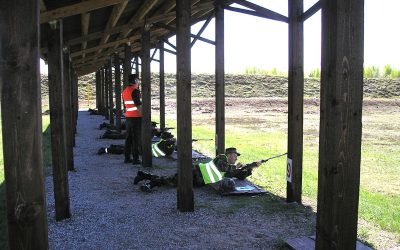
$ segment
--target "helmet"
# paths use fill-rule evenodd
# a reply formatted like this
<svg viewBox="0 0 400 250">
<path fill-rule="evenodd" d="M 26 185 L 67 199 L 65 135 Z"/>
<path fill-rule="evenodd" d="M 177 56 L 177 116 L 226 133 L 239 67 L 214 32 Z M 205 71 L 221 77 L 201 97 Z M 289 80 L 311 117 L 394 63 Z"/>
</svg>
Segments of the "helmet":
<svg viewBox="0 0 400 250">
<path fill-rule="evenodd" d="M 228 192 L 231 192 L 235 190 L 235 181 L 231 178 L 227 178 L 225 177 L 220 181 L 219 186 L 219 191 L 224 193 Z"/>
</svg>

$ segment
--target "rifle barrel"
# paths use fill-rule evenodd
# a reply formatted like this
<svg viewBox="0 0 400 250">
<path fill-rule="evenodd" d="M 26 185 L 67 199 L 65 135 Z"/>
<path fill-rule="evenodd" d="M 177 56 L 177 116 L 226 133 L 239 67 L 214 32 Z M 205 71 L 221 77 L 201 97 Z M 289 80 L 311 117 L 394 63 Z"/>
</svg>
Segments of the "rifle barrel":
<svg viewBox="0 0 400 250">
<path fill-rule="evenodd" d="M 261 163 L 264 163 L 272 159 L 283 156 L 283 155 L 287 155 L 287 152 L 279 155 L 278 155 L 265 159 L 261 160 Z"/>
</svg>

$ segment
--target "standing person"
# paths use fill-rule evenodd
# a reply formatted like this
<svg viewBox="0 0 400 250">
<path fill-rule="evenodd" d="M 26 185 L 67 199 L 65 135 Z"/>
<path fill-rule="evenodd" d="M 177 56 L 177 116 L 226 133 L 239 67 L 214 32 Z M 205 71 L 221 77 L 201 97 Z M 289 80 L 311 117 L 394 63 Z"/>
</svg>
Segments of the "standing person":
<svg viewBox="0 0 400 250">
<path fill-rule="evenodd" d="M 122 93 L 123 102 L 124 102 L 126 122 L 126 127 L 125 152 L 125 163 L 133 162 L 133 165 L 140 164 L 139 155 L 141 151 L 141 122 L 142 118 L 141 107 L 141 96 L 139 88 L 140 80 L 136 74 L 131 74 L 128 78 L 128 85 Z M 131 158 L 131 153 L 132 155 L 133 158 Z"/>
</svg>

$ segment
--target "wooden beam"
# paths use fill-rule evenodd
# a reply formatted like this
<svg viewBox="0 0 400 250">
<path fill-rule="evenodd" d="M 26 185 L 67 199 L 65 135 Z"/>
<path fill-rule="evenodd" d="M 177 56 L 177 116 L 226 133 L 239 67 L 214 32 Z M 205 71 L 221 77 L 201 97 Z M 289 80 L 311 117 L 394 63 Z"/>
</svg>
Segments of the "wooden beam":
<svg viewBox="0 0 400 250">
<path fill-rule="evenodd" d="M 71 57 L 76 57 L 81 55 L 84 53 L 88 53 L 96 51 L 100 49 L 113 47 L 114 45 L 114 49 L 113 51 L 115 51 L 115 48 L 120 45 L 128 42 L 132 43 L 136 41 L 141 38 L 141 34 L 137 34 L 127 38 L 125 38 L 111 42 L 101 45 L 84 50 L 79 51 L 71 54 Z M 162 29 L 158 29 L 153 31 L 152 30 L 152 35 L 154 35 L 156 36 L 162 32 L 164 31 Z M 108 53 L 113 53 L 111 50 L 111 52 Z"/>
<path fill-rule="evenodd" d="M 169 45 L 171 47 L 176 51 L 176 46 L 170 42 L 169 41 L 168 39 L 162 39 L 162 41 Z"/>
<path fill-rule="evenodd" d="M 150 58 L 150 62 L 151 61 L 153 60 L 156 53 L 158 49 L 157 47 L 156 47 L 153 52 Z"/>
<path fill-rule="evenodd" d="M 70 206 L 68 180 L 67 152 L 66 145 L 66 132 L 64 119 L 65 111 L 65 107 L 63 93 L 63 88 L 64 82 L 63 75 L 63 71 L 62 32 L 62 22 L 59 21 L 58 24 L 52 25 L 52 26 L 49 32 L 48 47 L 48 69 L 49 91 L 50 114 L 51 130 L 51 138 L 52 160 L 54 190 L 56 217 L 56 222 L 70 217 Z"/>
<path fill-rule="evenodd" d="M 142 20 L 132 24 L 127 24 L 115 27 L 107 31 L 94 32 L 85 36 L 80 37 L 69 40 L 65 43 L 69 46 L 70 46 L 82 43 L 84 41 L 88 41 L 95 40 L 101 38 L 104 34 L 110 35 L 122 32 L 128 29 L 136 29 L 144 26 L 144 20 Z M 172 13 L 161 14 L 150 17 L 146 20 L 146 24 L 150 24 L 158 22 L 164 22 L 175 18 L 176 14 L 176 12 L 170 12 Z M 197 11 L 208 9 L 213 6 L 213 2 L 208 2 L 206 3 L 200 4 L 195 7 L 195 10 L 199 10 Z"/>
<path fill-rule="evenodd" d="M 90 18 L 90 13 L 82 13 L 81 16 L 81 22 L 82 36 L 84 36 L 88 34 Z M 87 42 L 86 41 L 82 43 L 82 50 L 85 50 L 87 46 Z M 82 58 L 85 58 L 85 54 L 82 54 Z"/>
<path fill-rule="evenodd" d="M 39 0 L 40 8 L 40 12 L 43 12 L 47 10 L 45 9 L 47 9 L 45 5 L 44 0 Z"/>
<path fill-rule="evenodd" d="M 139 58 L 137 54 L 135 56 L 135 63 L 136 61 L 135 68 L 135 72 L 139 77 Z"/>
<path fill-rule="evenodd" d="M 106 25 L 106 26 L 105 30 L 108 31 L 115 27 L 120 17 L 125 9 L 125 8 L 128 3 L 128 1 L 124 1 L 126 2 L 123 2 L 114 6 L 111 14 Z M 110 36 L 109 34 L 104 34 L 100 42 L 100 46 L 101 44 L 105 44 L 108 40 Z M 100 50 L 97 52 L 99 53 L 102 51 Z"/>
<path fill-rule="evenodd" d="M 339 0 L 335 1 L 323 0 L 321 9 L 322 29 L 321 64 L 320 127 L 318 181 L 316 249 L 356 249 L 360 176 L 362 121 L 363 78 L 364 40 L 364 0 Z"/>
<path fill-rule="evenodd" d="M 151 79 L 150 56 L 150 27 L 146 26 L 148 27 L 144 27 L 142 34 L 142 43 L 141 64 L 142 70 L 141 74 L 142 82 L 142 120 L 142 163 L 143 167 L 152 167 L 152 143 L 151 122 Z"/>
<path fill-rule="evenodd" d="M 102 61 L 104 62 L 112 55 L 111 52 L 105 51 L 100 54 L 96 55 L 97 54 L 86 55 L 86 58 L 74 59 L 73 62 L 74 67 L 81 67 L 82 65 L 89 64 L 93 64 L 93 62 L 98 62 Z M 116 48 L 118 49 L 114 50 L 114 53 L 121 53 L 123 50 L 123 48 Z M 103 64 L 105 63 L 100 63 Z"/>
<path fill-rule="evenodd" d="M 132 59 L 131 48 L 130 44 L 126 43 L 128 44 L 125 44 L 124 56 L 123 73 L 123 90 L 128 84 L 128 78 L 131 73 L 132 69 L 131 67 L 131 63 L 130 63 Z"/>
<path fill-rule="evenodd" d="M 95 76 L 96 78 L 96 108 L 99 112 L 100 108 L 100 72 L 99 68 L 96 72 Z"/>
<path fill-rule="evenodd" d="M 121 131 L 121 114 L 122 116 L 121 106 L 122 102 L 121 101 L 121 76 L 119 55 L 117 54 L 114 55 L 114 59 L 115 77 L 114 75 L 115 81 L 115 92 L 116 112 L 116 126 L 118 131 Z"/>
<path fill-rule="evenodd" d="M 111 74 L 111 72 L 109 72 L 109 68 L 107 62 L 104 66 L 105 76 L 104 74 L 105 91 L 104 95 L 105 103 L 105 108 L 104 113 L 105 119 L 109 120 L 109 113 L 110 115 L 109 108 L 109 74 Z"/>
<path fill-rule="evenodd" d="M 160 41 L 159 46 L 159 80 L 160 96 L 159 94 L 160 102 L 160 129 L 164 129 L 165 127 L 165 78 L 164 73 L 165 75 L 164 68 L 164 52 L 163 47 L 164 49 L 164 43 Z"/>
<path fill-rule="evenodd" d="M 110 124 L 114 124 L 114 111 L 113 113 L 114 105 L 113 98 L 114 94 L 112 76 L 112 65 L 111 58 L 109 58 L 107 66 L 108 68 L 108 90 L 109 108 L 108 113 L 109 111 L 109 120 Z"/>
<path fill-rule="evenodd" d="M 182 212 L 194 211 L 194 204 L 192 168 L 192 125 L 191 102 L 191 70 L 190 37 L 190 27 L 191 5 L 189 1 L 185 0 L 177 0 L 176 2 L 177 38 L 176 36 L 177 44 L 177 114 L 177 138 L 179 139 L 178 148 L 178 179 L 177 202 L 178 209 Z"/>
<path fill-rule="evenodd" d="M 261 13 L 257 11 L 250 10 L 239 8 L 228 6 L 226 6 L 225 9 L 228 10 L 244 14 L 252 15 L 253 16 L 260 17 L 264 18 L 278 21 L 282 21 L 286 23 L 288 23 L 288 19 L 283 20 L 279 19 L 275 19 L 271 16 L 264 13 Z"/>
<path fill-rule="evenodd" d="M 288 42 L 289 46 L 288 99 L 288 157 L 288 163 L 291 163 L 291 175 L 287 182 L 287 202 L 296 202 L 300 204 L 302 200 L 302 167 L 303 145 L 303 112 L 304 90 L 304 34 L 303 23 L 299 20 L 299 16 L 303 11 L 303 0 L 291 0 L 289 3 L 289 35 L 288 33 L 289 40 Z"/>
<path fill-rule="evenodd" d="M 94 10 L 106 7 L 124 2 L 125 0 L 88 0 L 83 2 L 75 4 L 70 5 L 56 9 L 52 10 L 50 10 L 40 13 L 40 23 L 46 23 L 53 20 L 61 19 L 67 17 L 84 13 Z"/>
<path fill-rule="evenodd" d="M 129 42 L 140 38 L 140 36 L 138 35 L 136 35 L 129 38 L 125 38 L 120 40 L 115 41 L 104 44 L 94 47 L 84 50 L 79 51 L 77 52 L 71 53 L 71 57 L 73 58 L 81 55 L 85 53 L 95 52 L 96 51 L 100 49 L 109 48 L 114 46 L 118 46 L 121 44 Z"/>
<path fill-rule="evenodd" d="M 138 20 L 138 17 L 136 15 L 130 20 L 130 24 L 133 25 L 135 23 L 137 23 L 143 20 L 143 19 L 146 15 L 148 10 L 146 8 L 148 7 L 145 7 L 145 9 L 141 15 L 140 15 Z M 207 7 L 205 6 L 211 7 L 213 3 L 212 2 L 208 2 L 197 6 L 196 10 L 199 11 L 203 9 L 207 9 Z M 122 38 L 126 37 L 130 32 L 130 31 L 134 29 L 130 28 L 128 29 L 127 29 L 125 33 L 123 32 L 121 33 L 119 37 Z M 153 4 L 153 1 L 156 2 L 160 1 L 158 0 L 150 0 L 143 4 L 144 5 L 149 5 Z M 146 22 L 146 24 L 150 24 L 156 22 L 155 20 L 153 21 L 151 21 L 147 19 Z M 169 20 L 165 21 L 168 23 L 175 19 L 175 18 L 173 15 Z M 194 4 L 200 1 L 196 0 L 191 2 L 193 3 Z M 166 17 L 166 13 L 161 16 Z"/>
<path fill-rule="evenodd" d="M 163 51 L 167 52 L 174 55 L 177 55 L 177 52 L 175 51 L 170 50 L 165 48 L 163 48 Z"/>
<path fill-rule="evenodd" d="M 72 117 L 73 125 L 72 123 L 73 129 L 73 145 L 75 148 L 76 144 L 75 136 L 77 132 L 77 122 L 79 105 L 78 98 L 78 81 L 77 76 L 75 70 L 72 66 L 72 63 L 71 65 L 71 69 L 72 89 L 72 96 L 73 110 Z"/>
<path fill-rule="evenodd" d="M 255 10 L 253 11 L 257 13 L 256 14 L 266 18 L 278 21 L 286 22 L 287 23 L 289 22 L 288 17 L 285 16 L 278 13 L 265 8 L 245 0 L 234 0 L 235 3 L 243 6 L 250 9 Z"/>
<path fill-rule="evenodd" d="M 100 72 L 101 82 L 101 97 L 100 95 L 101 101 L 101 112 L 103 116 L 105 113 L 105 69 L 106 68 L 102 67 Z"/>
<path fill-rule="evenodd" d="M 299 18 L 301 22 L 302 22 L 306 21 L 309 17 L 313 16 L 315 13 L 321 9 L 321 2 L 320 0 L 318 1 L 305 12 L 299 17 L 301 18 Z"/>
<path fill-rule="evenodd" d="M 65 108 L 65 118 L 64 116 L 65 121 L 66 137 L 67 161 L 68 171 L 74 171 L 75 169 L 74 165 L 73 146 L 73 125 L 72 127 L 73 122 L 72 118 L 73 112 L 72 105 L 72 83 L 70 71 L 71 70 L 69 53 L 68 51 L 63 54 L 64 66 L 64 88 L 63 88 Z"/>
<path fill-rule="evenodd" d="M 220 154 L 224 154 L 225 150 L 225 92 L 224 69 L 224 10 L 217 0 L 215 8 L 215 37 L 216 41 L 215 52 L 215 79 L 216 83 L 215 94 L 216 110 L 215 139 L 215 143 L 216 155 Z"/>
<path fill-rule="evenodd" d="M 175 8 L 176 4 L 176 0 L 167 0 L 163 3 L 165 4 L 161 7 L 159 11 L 156 12 L 159 14 L 165 14 L 170 12 Z"/>
<path fill-rule="evenodd" d="M 149 12 L 159 1 L 160 0 L 146 0 L 148 1 L 143 1 L 143 3 L 137 11 L 129 21 L 128 20 L 128 28 L 119 35 L 118 39 L 126 38 L 133 29 L 134 28 L 129 27 L 136 23 L 140 21 L 143 21 L 145 17 Z"/>
<path fill-rule="evenodd" d="M 48 249 L 48 242 L 46 208 L 43 170 L 41 106 L 39 51 L 39 4 L 38 0 L 27 1 L 23 0 L 0 0 L 0 28 L 1 32 L 0 53 L 1 66 L 0 71 L 2 85 L 1 100 L 4 168 L 5 178 L 9 249 Z"/>
<path fill-rule="evenodd" d="M 211 40 L 204 38 L 198 35 L 190 34 L 190 37 L 192 37 L 196 39 L 197 40 L 198 40 L 209 43 L 210 44 L 215 45 L 215 42 Z M 155 23 L 154 25 L 158 26 L 159 27 L 167 29 L 171 31 L 176 32 L 176 28 L 172 26 L 161 23 Z"/>
<path fill-rule="evenodd" d="M 195 36 L 191 43 L 191 47 L 193 47 L 196 42 L 201 35 L 204 31 L 207 26 L 214 16 L 212 15 L 210 15 L 205 22 L 201 28 Z M 214 44 L 215 46 L 215 43 Z"/>
</svg>

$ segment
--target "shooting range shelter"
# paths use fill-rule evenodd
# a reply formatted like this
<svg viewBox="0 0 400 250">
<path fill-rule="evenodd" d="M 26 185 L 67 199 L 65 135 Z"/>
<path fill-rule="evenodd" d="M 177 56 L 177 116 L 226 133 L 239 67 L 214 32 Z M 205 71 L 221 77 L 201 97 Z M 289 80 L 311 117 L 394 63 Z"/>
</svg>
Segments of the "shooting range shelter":
<svg viewBox="0 0 400 250">
<path fill-rule="evenodd" d="M 69 0 L 0 0 L 0 7 L 0 44 L 3 147 L 8 221 L 9 243 L 11 249 L 46 249 L 48 245 L 46 211 L 42 163 L 41 100 L 39 62 L 40 57 L 46 60 L 49 66 L 50 110 L 54 187 L 56 206 L 56 219 L 60 220 L 71 217 L 69 209 L 68 170 L 74 170 L 73 157 L 78 109 L 78 76 L 96 72 L 96 107 L 112 123 L 121 124 L 121 83 L 126 86 L 128 73 L 132 71 L 132 60 L 138 74 L 140 57 L 143 103 L 143 151 L 142 160 L 145 167 L 152 167 L 150 123 L 151 107 L 150 62 L 154 60 L 160 63 L 160 114 L 161 128 L 165 127 L 164 70 L 164 52 L 177 54 L 177 136 L 179 140 L 177 207 L 181 212 L 194 211 L 191 166 L 192 162 L 191 71 L 190 49 L 197 40 L 215 45 L 216 123 L 216 153 L 223 153 L 225 148 L 224 29 L 224 10 L 234 11 L 287 23 L 289 27 L 288 156 L 292 163 L 291 182 L 287 182 L 287 201 L 301 203 L 303 138 L 303 89 L 304 85 L 303 58 L 303 23 L 318 10 L 322 10 L 322 39 L 319 160 L 316 249 L 356 249 L 360 170 L 362 97 L 363 93 L 363 48 L 364 0 L 318 0 L 310 9 L 303 11 L 303 0 L 288 0 L 289 9 L 287 17 L 245 0 L 226 1 L 222 0 L 89 0 L 85 1 Z M 215 41 L 203 38 L 201 34 L 210 21 L 215 16 Z M 204 25 L 197 34 L 190 34 L 191 25 L 204 20 Z M 158 61 L 150 52 L 154 47 L 160 51 Z M 176 34 L 176 45 L 171 44 L 167 39 Z M 113 115 L 114 101 L 113 96 L 114 90 L 117 116 Z M 175 50 L 164 48 L 164 43 L 170 44 Z M 120 64 L 124 68 L 121 75 Z"/>
</svg>

